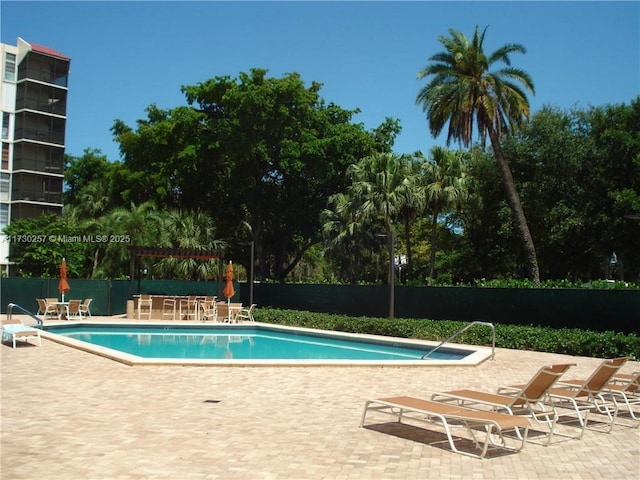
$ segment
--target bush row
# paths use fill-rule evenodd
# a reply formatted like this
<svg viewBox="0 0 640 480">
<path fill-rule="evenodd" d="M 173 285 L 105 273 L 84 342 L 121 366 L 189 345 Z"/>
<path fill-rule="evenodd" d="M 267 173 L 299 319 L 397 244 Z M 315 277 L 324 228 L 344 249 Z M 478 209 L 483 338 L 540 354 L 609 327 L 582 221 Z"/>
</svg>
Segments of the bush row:
<svg viewBox="0 0 640 480">
<path fill-rule="evenodd" d="M 598 332 L 590 330 L 562 328 L 558 329 L 549 327 L 495 324 L 496 336 L 496 347 L 602 358 L 611 358 L 621 356 L 633 356 L 640 359 L 640 336 L 636 334 L 627 334 L 611 331 Z M 254 315 L 257 321 L 275 324 L 327 330 L 439 341 L 445 340 L 466 326 L 468 322 L 445 320 L 413 319 L 388 319 L 364 317 L 355 317 L 322 313 L 264 308 L 258 308 Z M 491 345 L 491 329 L 478 324 L 456 337 L 452 342 L 476 345 Z"/>
</svg>

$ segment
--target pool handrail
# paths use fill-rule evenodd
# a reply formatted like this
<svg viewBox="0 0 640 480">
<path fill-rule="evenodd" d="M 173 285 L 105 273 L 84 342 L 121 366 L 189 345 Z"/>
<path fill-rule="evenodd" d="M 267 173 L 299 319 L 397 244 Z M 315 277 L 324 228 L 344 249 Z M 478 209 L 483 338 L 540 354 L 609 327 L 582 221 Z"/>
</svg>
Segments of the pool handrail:
<svg viewBox="0 0 640 480">
<path fill-rule="evenodd" d="M 451 341 L 451 340 L 471 327 L 475 325 L 483 325 L 491 327 L 492 331 L 492 349 L 491 360 L 495 360 L 495 327 L 492 323 L 488 322 L 480 321 L 473 321 L 447 338 L 430 351 L 425 353 L 420 359 L 425 359 L 445 344 Z"/>
<path fill-rule="evenodd" d="M 31 312 L 27 310 L 19 305 L 14 303 L 9 303 L 7 307 L 7 320 L 11 321 L 12 317 L 13 309 L 15 308 L 23 313 L 27 315 L 36 321 L 36 325 L 39 327 L 43 326 L 43 322 L 41 318 L 38 317 Z"/>
</svg>

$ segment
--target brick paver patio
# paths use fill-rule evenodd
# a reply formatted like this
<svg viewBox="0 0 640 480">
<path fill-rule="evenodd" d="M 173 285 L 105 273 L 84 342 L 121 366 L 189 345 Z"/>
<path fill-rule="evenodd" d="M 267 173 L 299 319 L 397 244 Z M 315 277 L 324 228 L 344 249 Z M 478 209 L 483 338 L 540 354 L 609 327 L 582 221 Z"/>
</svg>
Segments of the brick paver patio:
<svg viewBox="0 0 640 480">
<path fill-rule="evenodd" d="M 577 362 L 569 376 L 587 376 L 601 360 L 552 354 L 497 349 L 495 361 L 487 361 L 476 367 L 401 368 L 397 367 L 131 367 L 43 339 L 43 346 L 1 347 L 1 475 L 2 480 L 186 479 L 350 479 L 367 480 L 390 479 L 640 479 L 640 429 L 616 426 L 611 434 L 588 430 L 580 441 L 556 437 L 549 448 L 530 443 L 519 453 L 489 455 L 488 459 L 478 460 L 450 452 L 447 444 L 432 444 L 444 438 L 438 431 L 396 424 L 391 417 L 370 413 L 365 429 L 358 427 L 365 399 L 406 394 L 426 398 L 434 391 L 463 387 L 492 390 L 503 384 L 525 381 L 544 363 Z M 640 369 L 640 362 L 629 362 L 622 370 L 627 373 Z M 563 424 L 564 431 L 576 430 Z"/>
</svg>

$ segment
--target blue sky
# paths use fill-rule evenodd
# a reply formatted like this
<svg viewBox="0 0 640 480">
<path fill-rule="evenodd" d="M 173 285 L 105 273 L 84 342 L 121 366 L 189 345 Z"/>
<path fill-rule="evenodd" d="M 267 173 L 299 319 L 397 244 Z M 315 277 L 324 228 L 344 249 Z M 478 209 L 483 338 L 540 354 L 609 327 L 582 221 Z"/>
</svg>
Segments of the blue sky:
<svg viewBox="0 0 640 480">
<path fill-rule="evenodd" d="M 549 104 L 565 109 L 629 102 L 640 93 L 640 2 L 246 2 L 19 2 L 3 0 L 0 4 L 1 42 L 15 45 L 17 37 L 58 50 L 72 59 L 68 102 L 67 153 L 78 156 L 87 148 L 98 148 L 113 161 L 120 157 L 109 128 L 117 118 L 134 127 L 136 119 L 145 118 L 145 108 L 153 103 L 167 109 L 187 104 L 179 88 L 222 75 L 234 77 L 255 67 L 266 68 L 275 78 L 289 72 L 299 72 L 307 85 L 314 81 L 322 82 L 321 97 L 344 108 L 362 110 L 354 119 L 372 130 L 388 116 L 399 119 L 403 129 L 394 146 L 398 153 L 426 152 L 434 145 L 444 145 L 444 137 L 432 139 L 421 108 L 415 105 L 415 97 L 423 82 L 415 77 L 430 56 L 443 50 L 437 38 L 453 28 L 471 36 L 475 26 L 488 27 L 484 48 L 489 52 L 507 43 L 520 43 L 528 50 L 525 55 L 515 54 L 511 63 L 528 71 L 534 81 L 537 94 L 529 99 L 534 112 Z"/>
</svg>

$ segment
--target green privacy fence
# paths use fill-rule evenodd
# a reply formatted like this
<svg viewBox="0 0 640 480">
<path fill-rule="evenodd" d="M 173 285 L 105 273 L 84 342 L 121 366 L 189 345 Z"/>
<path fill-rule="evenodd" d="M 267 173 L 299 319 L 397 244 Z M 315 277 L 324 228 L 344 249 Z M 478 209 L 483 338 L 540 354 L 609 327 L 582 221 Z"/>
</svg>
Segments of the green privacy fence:
<svg viewBox="0 0 640 480">
<path fill-rule="evenodd" d="M 628 290 L 476 288 L 468 287 L 425 287 L 399 286 L 394 290 L 395 318 L 424 318 L 436 320 L 486 321 L 494 323 L 592 329 L 600 331 L 611 330 L 627 333 L 640 333 L 640 290 Z M 358 316 L 387 317 L 389 312 L 389 286 L 374 286 L 298 285 L 257 284 L 254 289 L 255 302 L 261 305 L 287 309 L 305 310 Z"/>
<path fill-rule="evenodd" d="M 627 333 L 640 333 L 640 290 L 546 289 L 507 289 L 452 287 L 423 287 L 397 286 L 395 290 L 395 318 L 420 318 L 470 321 L 479 320 L 505 324 L 535 325 L 617 331 Z M 259 306 L 370 317 L 387 317 L 389 312 L 389 286 L 269 284 L 254 284 L 254 299 Z M 126 313 L 126 302 L 135 294 L 194 295 L 216 295 L 222 299 L 223 282 L 201 282 L 146 280 L 137 281 L 119 280 L 112 281 L 68 279 L 71 289 L 65 296 L 72 299 L 93 298 L 91 312 L 97 315 L 116 315 Z M 59 297 L 57 290 L 58 279 L 4 278 L 0 280 L 0 312 L 5 313 L 8 302 L 15 303 L 31 311 L 37 311 L 36 297 Z M 246 283 L 234 283 L 236 292 L 233 301 L 249 304 L 249 289 Z"/>
</svg>

